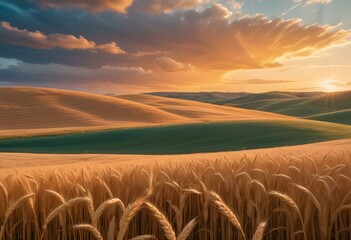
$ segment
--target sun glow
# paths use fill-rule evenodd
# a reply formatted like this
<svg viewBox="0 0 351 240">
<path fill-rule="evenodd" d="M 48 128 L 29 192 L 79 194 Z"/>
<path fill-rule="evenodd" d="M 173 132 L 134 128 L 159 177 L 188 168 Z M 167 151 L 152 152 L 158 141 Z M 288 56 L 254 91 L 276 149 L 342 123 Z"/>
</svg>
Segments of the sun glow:
<svg viewBox="0 0 351 240">
<path fill-rule="evenodd" d="M 319 85 L 321 85 L 320 87 L 324 90 L 322 91 L 330 92 L 334 92 L 339 90 L 337 85 L 336 84 L 337 81 L 335 80 L 326 80 L 328 81 L 324 81 Z"/>
</svg>

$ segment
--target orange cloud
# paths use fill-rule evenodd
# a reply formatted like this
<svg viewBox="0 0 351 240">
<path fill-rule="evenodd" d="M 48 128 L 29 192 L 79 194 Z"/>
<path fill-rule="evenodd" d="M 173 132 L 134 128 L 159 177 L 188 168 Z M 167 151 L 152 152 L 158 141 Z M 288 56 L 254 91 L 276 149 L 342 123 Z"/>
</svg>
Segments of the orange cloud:
<svg viewBox="0 0 351 240">
<path fill-rule="evenodd" d="M 39 49 L 52 49 L 57 47 L 69 50 L 78 49 L 82 50 L 99 51 L 105 52 L 113 54 L 120 54 L 125 52 L 114 42 L 98 45 L 94 41 L 90 41 L 85 38 L 81 36 L 78 38 L 72 35 L 56 34 L 52 34 L 46 35 L 38 31 L 32 32 L 25 29 L 19 29 L 10 25 L 10 23 L 6 22 L 1 22 L 0 33 L 1 38 L 1 42 L 10 44 L 26 46 Z"/>
<path fill-rule="evenodd" d="M 242 80 L 234 82 L 231 83 L 236 84 L 251 84 L 255 85 L 262 84 L 278 84 L 289 83 L 293 83 L 297 81 L 287 80 L 274 80 L 258 79 L 248 79 L 246 80 Z"/>
<path fill-rule="evenodd" d="M 84 8 L 94 12 L 109 11 L 114 11 L 122 13 L 125 13 L 127 8 L 132 4 L 133 0 L 37 0 L 40 6 L 46 7 L 61 8 Z"/>
<path fill-rule="evenodd" d="M 142 12 L 146 12 L 150 14 L 157 14 L 171 12 L 172 10 L 183 9 L 194 7 L 199 5 L 205 1 L 203 0 L 134 0 L 134 2 L 132 8 L 137 11 Z"/>
<path fill-rule="evenodd" d="M 55 8 L 81 8 L 86 9 L 93 12 L 112 11 L 121 13 L 125 13 L 130 8 L 139 12 L 143 12 L 151 14 L 156 14 L 167 13 L 179 9 L 185 9 L 195 7 L 201 4 L 207 0 L 133 0 L 69 0 L 33 0 L 40 6 L 46 8 L 50 7 Z M 238 6 L 238 3 L 233 6 Z"/>
<path fill-rule="evenodd" d="M 158 66 L 161 70 L 168 72 L 173 72 L 185 70 L 190 70 L 194 68 L 189 64 L 184 64 L 180 62 L 178 62 L 171 58 L 167 57 L 158 57 L 154 59 L 154 61 Z"/>
<path fill-rule="evenodd" d="M 185 13 L 177 13 L 165 23 L 161 27 L 157 32 L 151 32 L 149 36 L 155 36 L 154 44 L 155 50 L 164 51 L 169 51 L 171 48 L 173 52 L 165 56 L 176 59 L 180 62 L 184 62 L 189 63 L 198 69 L 202 69 L 206 70 L 213 69 L 223 70 L 248 69 L 274 67 L 280 66 L 279 60 L 286 58 L 306 56 L 330 46 L 347 42 L 347 38 L 351 32 L 343 30 L 336 30 L 329 26 L 313 25 L 304 25 L 299 19 L 291 19 L 285 20 L 280 18 L 272 20 L 260 15 L 249 17 L 245 17 L 231 21 L 229 17 L 230 13 L 226 8 L 219 4 L 216 4 L 200 12 L 194 11 L 189 11 Z"/>
</svg>

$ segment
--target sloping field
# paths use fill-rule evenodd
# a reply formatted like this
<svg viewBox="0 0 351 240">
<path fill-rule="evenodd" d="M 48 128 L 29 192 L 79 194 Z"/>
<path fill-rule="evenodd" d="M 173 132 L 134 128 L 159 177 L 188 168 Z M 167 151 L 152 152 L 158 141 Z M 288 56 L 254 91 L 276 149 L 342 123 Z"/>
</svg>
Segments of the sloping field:
<svg viewBox="0 0 351 240">
<path fill-rule="evenodd" d="M 70 91 L 39 88 L 15 87 L 8 88 L 0 88 L 0 137 L 6 137 L 30 135 L 51 134 L 66 132 L 103 129 L 122 128 L 136 126 L 198 122 L 219 121 L 262 118 L 266 119 L 284 117 L 274 114 L 248 110 L 217 106 L 182 100 L 172 100 L 171 104 L 167 103 L 167 98 L 157 97 L 158 104 L 149 104 L 144 102 L 144 95 L 136 95 L 128 100 L 120 98 Z"/>
<path fill-rule="evenodd" d="M 170 98 L 181 99 L 197 101 L 211 103 L 219 101 L 228 100 L 238 98 L 243 96 L 250 95 L 250 93 L 240 92 L 151 92 L 153 93 L 149 93 L 149 94 L 157 96 L 166 97 Z"/>
<path fill-rule="evenodd" d="M 239 108 L 234 108 L 204 103 L 193 101 L 168 98 L 143 94 L 135 94 L 137 95 L 132 95 L 118 96 L 120 98 L 154 107 L 163 111 L 183 117 L 195 120 L 206 121 L 216 121 L 239 120 L 248 120 L 271 119 L 283 119 L 288 117 L 282 115 L 274 114 L 267 112 L 251 110 Z"/>
<path fill-rule="evenodd" d="M 0 88 L 0 108 L 1 112 L 0 123 L 0 130 L 6 130 L 48 128 L 75 127 L 106 125 L 117 122 L 122 126 L 126 126 L 141 122 L 146 123 L 155 123 L 174 122 L 184 120 L 180 117 L 149 106 L 121 99 L 98 95 L 62 90 L 34 88 Z"/>
<path fill-rule="evenodd" d="M 351 124 L 351 109 L 345 109 L 347 110 L 342 110 L 331 112 L 321 114 L 313 115 L 306 118 L 320 121 L 335 122 L 343 124 Z"/>
<path fill-rule="evenodd" d="M 265 120 L 204 123 L 136 128 L 132 128 L 117 130 L 112 130 L 45 137 L 17 138 L 5 140 L 0 140 L 0 152 L 6 152 L 58 153 L 111 153 L 134 154 L 178 154 L 202 152 L 213 152 L 260 148 L 293 145 L 339 139 L 351 138 L 351 126 L 316 121 L 293 119 L 291 120 Z"/>
<path fill-rule="evenodd" d="M 286 115 L 305 118 L 338 123 L 345 124 L 351 124 L 351 119 L 349 110 L 351 109 L 351 91 L 346 91 L 344 92 L 327 93 L 317 92 L 305 93 L 273 92 L 254 94 L 247 93 L 246 95 L 240 96 L 240 94 L 232 98 L 225 98 L 219 99 L 220 94 L 219 93 L 211 100 L 211 94 L 207 94 L 206 101 L 216 104 L 256 110 L 276 113 Z M 188 94 L 176 93 L 161 93 L 164 96 L 168 96 L 182 98 L 189 98 Z M 198 94 L 193 96 L 193 100 L 202 101 L 202 96 L 206 93 L 202 93 L 202 95 Z M 151 93 L 152 94 L 160 95 L 160 93 Z"/>
</svg>

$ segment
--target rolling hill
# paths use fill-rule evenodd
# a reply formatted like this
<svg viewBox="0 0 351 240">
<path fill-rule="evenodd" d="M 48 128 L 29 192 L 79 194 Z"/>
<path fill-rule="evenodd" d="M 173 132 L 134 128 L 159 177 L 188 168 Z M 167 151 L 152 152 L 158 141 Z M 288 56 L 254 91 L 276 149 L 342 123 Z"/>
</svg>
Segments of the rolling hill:
<svg viewBox="0 0 351 240">
<path fill-rule="evenodd" d="M 215 152 L 294 145 L 340 139 L 351 138 L 351 126 L 312 120 L 306 120 L 279 114 L 242 108 L 143 94 L 127 95 L 115 97 L 61 90 L 17 87 L 19 88 L 0 88 L 0 136 L 5 139 L 0 140 L 0 152 L 64 153 L 159 154 L 178 154 L 202 152 Z M 300 98 L 306 100 L 315 111 L 309 110 L 307 102 L 300 108 L 311 113 L 317 113 L 324 109 L 328 109 L 330 102 L 320 97 L 305 96 Z M 268 97 L 280 97 L 280 104 L 285 101 L 297 101 L 297 95 L 294 100 L 289 99 L 289 94 L 271 93 Z M 345 113 L 335 112 L 333 116 L 327 115 L 314 115 L 314 118 L 336 118 L 339 113 L 340 120 Z M 241 101 L 241 105 L 245 104 L 243 99 L 256 99 L 248 95 L 236 98 Z M 347 107 L 346 98 L 340 98 L 336 102 Z"/>
<path fill-rule="evenodd" d="M 170 98 L 172 98 L 190 100 L 203 102 L 212 103 L 218 101 L 230 99 L 234 99 L 236 98 L 245 96 L 250 95 L 249 93 L 241 92 L 235 93 L 237 92 L 153 92 L 152 95 Z"/>
<path fill-rule="evenodd" d="M 223 121 L 246 120 L 273 119 L 282 119 L 287 117 L 283 115 L 274 114 L 267 112 L 252 110 L 245 109 L 241 108 L 234 108 L 230 107 L 192 101 L 175 99 L 162 97 L 143 94 L 137 94 L 135 95 L 130 95 L 118 96 L 118 98 L 124 99 L 129 101 L 136 102 L 152 107 L 159 109 L 170 114 L 174 114 L 181 117 L 194 121 L 212 122 Z"/>
<path fill-rule="evenodd" d="M 270 112 L 309 119 L 339 123 L 344 124 L 351 124 L 351 91 L 344 92 L 327 93 L 319 92 L 302 93 L 288 92 L 273 92 L 253 94 L 248 94 L 228 99 L 223 99 L 219 100 L 217 98 L 211 102 L 213 103 L 223 105 L 257 110 Z M 183 96 L 179 92 L 177 95 L 173 94 L 170 96 Z M 163 96 L 168 96 L 164 92 Z M 160 93 L 154 93 L 157 95 Z"/>
<path fill-rule="evenodd" d="M 121 98 L 71 91 L 53 89 L 20 87 L 5 87 L 0 89 L 0 137 L 26 136 L 35 135 L 42 135 L 64 133 L 79 131 L 124 128 L 128 127 L 203 122 L 237 120 L 262 118 L 260 119 L 286 118 L 280 115 L 256 111 L 228 107 L 183 100 L 141 95 L 125 96 Z"/>
</svg>

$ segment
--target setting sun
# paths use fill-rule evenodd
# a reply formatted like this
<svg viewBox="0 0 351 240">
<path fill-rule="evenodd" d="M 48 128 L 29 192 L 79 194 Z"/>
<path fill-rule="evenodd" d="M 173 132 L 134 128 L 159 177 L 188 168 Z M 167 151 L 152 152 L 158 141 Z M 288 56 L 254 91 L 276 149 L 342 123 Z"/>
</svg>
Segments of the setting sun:
<svg viewBox="0 0 351 240">
<path fill-rule="evenodd" d="M 322 82 L 321 86 L 323 90 L 323 91 L 330 92 L 334 92 L 338 90 L 337 86 L 335 84 L 336 81 L 334 80 L 328 80 L 330 81 L 326 81 Z"/>
</svg>

